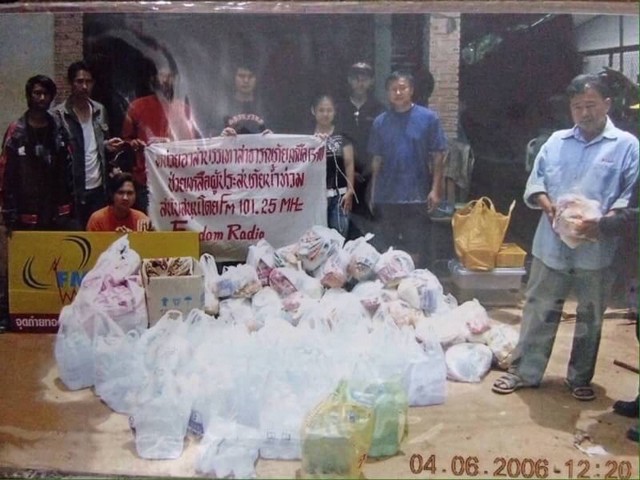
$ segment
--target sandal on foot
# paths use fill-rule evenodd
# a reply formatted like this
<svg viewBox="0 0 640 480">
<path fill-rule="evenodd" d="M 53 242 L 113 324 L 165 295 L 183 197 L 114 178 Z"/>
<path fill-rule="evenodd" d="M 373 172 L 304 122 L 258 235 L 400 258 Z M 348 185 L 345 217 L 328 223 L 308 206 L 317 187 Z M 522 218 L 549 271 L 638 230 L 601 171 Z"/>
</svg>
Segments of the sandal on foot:
<svg viewBox="0 0 640 480">
<path fill-rule="evenodd" d="M 508 373 L 498 378 L 494 383 L 492 387 L 492 391 L 496 393 L 503 394 L 508 394 L 512 393 L 521 388 L 525 387 L 525 386 L 521 378 L 514 374 Z"/>
<path fill-rule="evenodd" d="M 568 380 L 565 380 L 565 384 L 570 390 L 573 397 L 578 400 L 583 401 L 593 401 L 596 397 L 595 393 L 592 387 L 587 385 L 583 386 L 572 386 Z"/>
</svg>

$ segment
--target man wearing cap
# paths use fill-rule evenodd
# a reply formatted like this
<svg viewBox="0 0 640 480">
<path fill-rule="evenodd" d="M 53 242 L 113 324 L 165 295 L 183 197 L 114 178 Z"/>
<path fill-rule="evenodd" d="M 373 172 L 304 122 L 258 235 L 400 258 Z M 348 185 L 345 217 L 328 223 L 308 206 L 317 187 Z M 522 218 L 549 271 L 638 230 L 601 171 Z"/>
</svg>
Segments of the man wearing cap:
<svg viewBox="0 0 640 480">
<path fill-rule="evenodd" d="M 347 78 L 350 89 L 350 95 L 337 103 L 337 122 L 340 131 L 352 139 L 353 143 L 356 174 L 356 194 L 358 201 L 354 208 L 354 214 L 362 214 L 366 211 L 365 192 L 371 175 L 371 171 L 367 147 L 370 130 L 376 117 L 384 111 L 384 106 L 370 93 L 374 83 L 374 74 L 372 66 L 365 62 L 356 62 L 349 68 Z"/>
</svg>

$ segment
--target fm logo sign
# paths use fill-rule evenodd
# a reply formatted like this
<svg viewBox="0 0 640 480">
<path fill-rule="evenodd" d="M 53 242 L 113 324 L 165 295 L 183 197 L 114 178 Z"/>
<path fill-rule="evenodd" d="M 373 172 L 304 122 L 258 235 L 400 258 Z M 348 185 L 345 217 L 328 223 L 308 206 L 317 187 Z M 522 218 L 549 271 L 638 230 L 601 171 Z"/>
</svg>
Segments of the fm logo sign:
<svg viewBox="0 0 640 480">
<path fill-rule="evenodd" d="M 86 274 L 86 267 L 91 257 L 92 249 L 90 242 L 86 239 L 82 237 L 74 235 L 69 235 L 63 239 L 63 242 L 68 242 L 76 246 L 79 253 L 79 260 L 75 268 L 69 268 L 68 262 L 63 262 L 63 257 L 59 256 L 53 259 L 46 275 L 42 278 L 37 278 L 35 272 L 34 263 L 37 259 L 33 256 L 29 257 L 25 262 L 22 269 L 22 277 L 23 283 L 32 289 L 39 290 L 47 290 L 52 287 L 52 283 L 47 282 L 52 276 L 55 283 L 55 287 L 58 291 L 62 305 L 68 304 L 72 302 L 83 279 Z M 68 255 L 72 258 L 76 255 Z"/>
</svg>

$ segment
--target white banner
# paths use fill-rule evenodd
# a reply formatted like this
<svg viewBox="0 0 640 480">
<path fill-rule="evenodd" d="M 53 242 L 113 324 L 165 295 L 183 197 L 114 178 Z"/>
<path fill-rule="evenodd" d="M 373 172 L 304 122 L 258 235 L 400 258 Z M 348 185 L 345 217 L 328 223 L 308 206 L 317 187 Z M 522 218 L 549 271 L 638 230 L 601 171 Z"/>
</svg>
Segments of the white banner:
<svg viewBox="0 0 640 480">
<path fill-rule="evenodd" d="M 326 225 L 327 215 L 325 146 L 323 141 L 313 136 L 302 135 L 258 134 L 152 144 L 145 149 L 149 196 L 149 215 L 156 229 L 162 231 L 177 231 L 186 230 L 199 232 L 202 250 L 210 252 L 219 260 L 245 260 L 248 247 L 263 238 L 276 248 L 295 242 L 313 224 Z"/>
</svg>

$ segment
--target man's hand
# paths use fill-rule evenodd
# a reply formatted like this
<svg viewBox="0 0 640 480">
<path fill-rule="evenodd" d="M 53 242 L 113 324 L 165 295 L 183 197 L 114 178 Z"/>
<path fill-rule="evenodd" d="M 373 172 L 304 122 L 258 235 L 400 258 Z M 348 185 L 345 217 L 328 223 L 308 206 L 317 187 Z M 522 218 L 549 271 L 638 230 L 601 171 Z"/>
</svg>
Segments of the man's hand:
<svg viewBox="0 0 640 480">
<path fill-rule="evenodd" d="M 534 198 L 537 204 L 543 211 L 546 215 L 550 223 L 552 225 L 555 218 L 556 212 L 556 207 L 551 201 L 546 193 L 540 193 Z"/>
<path fill-rule="evenodd" d="M 599 219 L 580 219 L 574 226 L 575 233 L 580 236 L 584 237 L 591 240 L 596 240 L 599 236 Z"/>
<path fill-rule="evenodd" d="M 260 133 L 263 135 L 268 135 L 273 133 L 272 130 L 268 129 L 266 129 L 262 132 Z"/>
<path fill-rule="evenodd" d="M 146 219 L 140 219 L 142 220 L 138 220 L 137 224 L 136 229 L 137 232 L 141 232 L 152 231 L 153 229 L 152 225 L 150 220 Z"/>
<path fill-rule="evenodd" d="M 430 213 L 434 212 L 440 203 L 441 199 L 439 194 L 433 190 L 431 190 L 428 195 L 427 200 L 427 209 L 429 213 Z"/>
<path fill-rule="evenodd" d="M 350 212 L 352 209 L 354 192 L 350 189 L 348 189 L 346 193 L 342 196 L 341 201 L 341 208 L 346 212 Z"/>
<path fill-rule="evenodd" d="M 236 137 L 237 135 L 237 133 L 235 129 L 231 127 L 225 127 L 222 131 L 220 135 L 220 136 L 227 137 Z"/>
<path fill-rule="evenodd" d="M 127 142 L 130 147 L 135 151 L 139 151 L 144 149 L 146 147 L 146 143 L 143 141 L 139 139 L 132 139 Z"/>
<path fill-rule="evenodd" d="M 126 144 L 126 142 L 119 137 L 115 137 L 105 141 L 105 147 L 107 151 L 112 152 L 116 152 L 122 150 Z"/>
<path fill-rule="evenodd" d="M 132 231 L 132 230 L 125 226 L 118 226 L 117 228 L 116 226 L 115 232 L 122 233 L 131 233 Z"/>
</svg>

